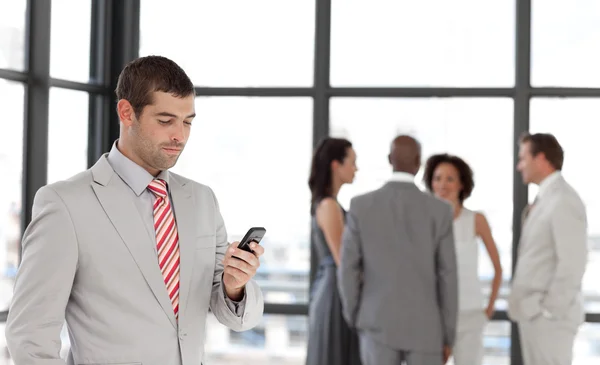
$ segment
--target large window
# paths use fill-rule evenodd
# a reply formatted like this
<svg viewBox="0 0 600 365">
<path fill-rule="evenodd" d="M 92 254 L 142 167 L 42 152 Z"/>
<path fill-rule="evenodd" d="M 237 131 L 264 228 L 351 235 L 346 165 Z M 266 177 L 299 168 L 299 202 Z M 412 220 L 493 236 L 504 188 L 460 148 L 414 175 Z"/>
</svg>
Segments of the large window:
<svg viewBox="0 0 600 365">
<path fill-rule="evenodd" d="M 173 170 L 187 177 L 211 187 L 217 196 L 230 240 L 240 240 L 251 226 L 263 226 L 268 230 L 262 242 L 266 250 L 257 276 L 267 303 L 306 303 L 308 299 L 308 281 L 310 261 L 309 226 L 310 196 L 307 185 L 312 143 L 312 101 L 308 98 L 251 98 L 229 97 L 199 97 L 196 102 L 197 117 L 193 124 L 191 137 L 182 156 Z"/>
<path fill-rule="evenodd" d="M 25 68 L 25 42 L 26 8 L 27 2 L 24 0 L 17 0 L 13 1 L 3 1 L 0 4 L 0 68 L 22 70 Z"/>
<path fill-rule="evenodd" d="M 89 95 L 85 92 L 54 88 L 50 88 L 48 151 L 48 183 L 67 179 L 87 168 L 87 156 Z"/>
<path fill-rule="evenodd" d="M 532 69 L 531 73 L 533 86 L 540 86 L 600 87 L 600 49 L 599 45 L 600 33 L 600 2 L 596 0 L 532 0 L 532 25 L 531 34 L 532 38 L 531 51 Z"/>
<path fill-rule="evenodd" d="M 418 1 L 362 0 L 358 1 L 332 0 L 331 57 L 331 78 L 333 86 L 419 86 L 471 87 L 480 86 L 514 86 L 514 63 L 515 1 L 496 0 L 484 1 L 471 0 L 449 1 L 442 0 Z"/>
<path fill-rule="evenodd" d="M 12 292 L 15 273 L 18 264 L 19 244 L 21 233 L 21 197 L 22 175 L 23 127 L 23 113 L 24 89 L 22 84 L 12 83 L 0 79 L 0 97 L 3 101 L 2 115 L 4 121 L 0 135 L 0 169 L 2 173 L 0 201 L 0 311 L 7 310 L 12 298 Z"/>
<path fill-rule="evenodd" d="M 587 365 L 598 364 L 600 360 L 600 324 L 596 323 L 585 323 L 580 328 L 574 343 L 574 354 L 573 365 Z"/>
<path fill-rule="evenodd" d="M 239 333 L 228 330 L 217 321 L 211 314 L 208 319 L 205 352 L 205 363 L 212 365 L 249 364 L 274 365 L 304 365 L 306 356 L 307 326 L 307 320 L 306 316 L 265 315 L 261 323 L 256 327 L 249 331 Z"/>
<path fill-rule="evenodd" d="M 312 86 L 313 70 L 315 0 L 256 0 L 250 1 L 238 0 L 215 1 L 211 0 L 178 0 L 169 6 L 157 1 L 141 1 L 140 55 L 158 54 L 167 56 L 179 63 L 197 86 Z M 166 19 L 177 19 L 177 27 L 167 31 L 162 25 Z"/>
<path fill-rule="evenodd" d="M 89 78 L 90 56 L 90 34 L 91 12 L 91 0 L 58 0 L 52 1 L 51 38 L 51 54 L 50 73 L 52 77 L 76 81 L 87 82 Z M 74 14 L 70 17 L 66 14 Z"/>
<path fill-rule="evenodd" d="M 408 134 L 417 138 L 422 144 L 423 165 L 428 157 L 436 153 L 452 153 L 464 158 L 474 171 L 475 187 L 473 194 L 465 203 L 466 207 L 480 211 L 488 217 L 499 250 L 506 280 L 510 278 L 512 255 L 512 188 L 513 168 L 512 147 L 513 133 L 512 124 L 513 102 L 509 99 L 468 99 L 464 98 L 432 99 L 412 98 L 408 99 L 336 98 L 331 101 L 331 135 L 345 137 L 352 141 L 357 153 L 358 174 L 354 183 L 343 188 L 339 197 L 340 202 L 347 207 L 351 197 L 379 187 L 389 179 L 392 170 L 388 160 L 390 142 L 397 134 Z M 481 249 L 480 274 L 485 283 L 490 283 L 494 276 L 493 268 L 486 251 Z M 506 287 L 504 287 L 498 304 L 500 308 L 504 307 Z M 423 190 L 422 168 L 415 180 Z M 488 292 L 488 284 L 483 288 Z"/>
</svg>

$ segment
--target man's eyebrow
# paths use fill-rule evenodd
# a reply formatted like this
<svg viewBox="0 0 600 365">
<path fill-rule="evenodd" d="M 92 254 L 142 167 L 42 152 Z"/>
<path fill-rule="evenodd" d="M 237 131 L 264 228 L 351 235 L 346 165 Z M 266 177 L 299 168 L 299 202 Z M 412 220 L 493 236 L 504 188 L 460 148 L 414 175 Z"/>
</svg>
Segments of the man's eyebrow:
<svg viewBox="0 0 600 365">
<path fill-rule="evenodd" d="M 165 112 L 158 112 L 160 113 L 156 113 L 155 116 L 162 116 L 174 118 L 177 118 L 177 116 L 171 113 Z M 196 116 L 196 113 L 193 113 L 189 115 L 184 119 L 193 118 Z"/>
</svg>

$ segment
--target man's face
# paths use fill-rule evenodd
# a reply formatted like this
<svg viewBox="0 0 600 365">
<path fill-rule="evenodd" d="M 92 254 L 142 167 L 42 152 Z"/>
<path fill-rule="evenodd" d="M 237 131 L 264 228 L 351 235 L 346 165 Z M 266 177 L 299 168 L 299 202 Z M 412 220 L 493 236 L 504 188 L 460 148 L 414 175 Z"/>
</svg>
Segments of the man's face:
<svg viewBox="0 0 600 365">
<path fill-rule="evenodd" d="M 539 174 L 538 161 L 541 156 L 539 155 L 535 157 L 531 154 L 531 149 L 530 142 L 524 142 L 526 143 L 521 143 L 519 151 L 519 160 L 517 166 L 517 170 L 521 173 L 523 182 L 525 184 L 533 183 L 537 183 Z"/>
<path fill-rule="evenodd" d="M 138 119 L 134 118 L 133 122 L 127 132 L 130 140 L 133 153 L 151 170 L 166 170 L 174 166 L 183 150 L 190 134 L 192 121 L 195 116 L 195 98 L 193 94 L 184 98 L 179 98 L 165 92 L 154 92 L 152 97 L 153 103 L 144 107 Z"/>
</svg>

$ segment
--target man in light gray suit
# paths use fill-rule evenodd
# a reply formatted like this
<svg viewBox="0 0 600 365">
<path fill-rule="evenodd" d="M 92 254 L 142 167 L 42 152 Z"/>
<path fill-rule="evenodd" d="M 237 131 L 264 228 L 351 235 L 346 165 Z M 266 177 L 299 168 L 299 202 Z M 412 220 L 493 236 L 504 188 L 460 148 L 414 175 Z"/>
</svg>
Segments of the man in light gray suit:
<svg viewBox="0 0 600 365">
<path fill-rule="evenodd" d="M 260 245 L 253 244 L 254 254 L 237 249 L 237 243 L 228 244 L 226 230 L 215 196 L 210 188 L 168 171 L 175 164 L 187 141 L 195 113 L 193 84 L 183 70 L 165 57 L 150 56 L 135 60 L 126 66 L 119 77 L 117 89 L 120 137 L 108 154 L 103 155 L 92 168 L 67 180 L 43 187 L 36 194 L 33 209 L 33 218 L 24 235 L 22 243 L 22 261 L 18 272 L 6 329 L 7 344 L 15 365 L 57 365 L 66 363 L 58 356 L 61 347 L 60 334 L 66 319 L 71 343 L 68 364 L 103 364 L 186 365 L 199 364 L 203 358 L 206 321 L 209 308 L 220 322 L 236 331 L 248 330 L 259 322 L 263 312 L 263 299 L 259 286 L 252 280 L 264 251 Z"/>
<path fill-rule="evenodd" d="M 566 182 L 561 173 L 564 153 L 556 138 L 549 134 L 526 134 L 521 138 L 518 167 L 525 184 L 534 183 L 540 187 L 533 205 L 528 208 L 519 244 L 517 261 L 509 301 L 509 317 L 518 323 L 524 365 L 559 364 L 571 364 L 574 339 L 578 330 L 584 319 L 584 312 L 581 288 L 588 256 L 587 237 L 587 221 L 585 207 L 577 192 Z"/>
<path fill-rule="evenodd" d="M 419 142 L 408 136 L 399 136 L 392 143 L 389 159 L 394 171 L 392 180 L 378 190 L 352 199 L 343 236 L 338 276 L 344 315 L 350 326 L 355 327 L 359 330 L 362 365 L 395 365 L 405 361 L 409 365 L 438 365 L 447 362 L 455 337 L 458 305 L 457 274 L 453 232 L 453 215 L 451 207 L 447 203 L 420 191 L 414 182 L 414 175 L 419 171 L 421 156 Z"/>
</svg>

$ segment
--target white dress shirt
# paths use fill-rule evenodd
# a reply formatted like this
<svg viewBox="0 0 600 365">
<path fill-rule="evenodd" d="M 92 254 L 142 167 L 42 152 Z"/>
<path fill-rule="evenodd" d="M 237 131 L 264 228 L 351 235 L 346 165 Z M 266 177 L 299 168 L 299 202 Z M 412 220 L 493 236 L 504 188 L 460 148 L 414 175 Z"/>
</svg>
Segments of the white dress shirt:
<svg viewBox="0 0 600 365">
<path fill-rule="evenodd" d="M 414 183 L 415 176 L 409 173 L 405 172 L 393 172 L 393 174 L 391 178 L 390 177 L 390 181 L 403 182 L 410 182 Z"/>
</svg>

